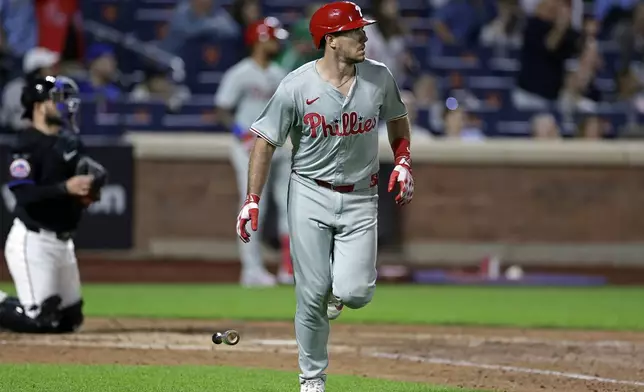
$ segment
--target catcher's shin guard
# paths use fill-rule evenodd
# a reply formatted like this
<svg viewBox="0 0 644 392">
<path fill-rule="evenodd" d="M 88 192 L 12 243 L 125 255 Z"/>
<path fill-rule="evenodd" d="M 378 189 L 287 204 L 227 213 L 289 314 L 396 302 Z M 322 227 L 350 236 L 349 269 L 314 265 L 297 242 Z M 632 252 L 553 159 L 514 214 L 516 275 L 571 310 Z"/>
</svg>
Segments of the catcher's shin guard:
<svg viewBox="0 0 644 392">
<path fill-rule="evenodd" d="M 75 332 L 82 326 L 84 320 L 84 316 L 82 310 L 83 305 L 83 301 L 82 300 L 68 307 L 64 308 L 60 311 L 61 318 L 56 332 L 62 333 L 66 333 Z"/>
</svg>

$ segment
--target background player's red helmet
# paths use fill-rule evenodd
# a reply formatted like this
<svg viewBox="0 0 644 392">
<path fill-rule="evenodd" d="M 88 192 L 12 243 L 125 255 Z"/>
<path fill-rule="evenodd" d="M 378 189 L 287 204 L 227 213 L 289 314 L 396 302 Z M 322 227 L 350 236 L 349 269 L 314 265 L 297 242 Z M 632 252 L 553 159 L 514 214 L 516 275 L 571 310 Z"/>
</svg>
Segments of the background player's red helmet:
<svg viewBox="0 0 644 392">
<path fill-rule="evenodd" d="M 245 41 L 246 45 L 251 46 L 258 42 L 264 42 L 273 39 L 282 40 L 288 38 L 288 32 L 281 27 L 281 24 L 277 18 L 273 17 L 268 17 L 250 24 L 247 28 L 245 34 Z"/>
<path fill-rule="evenodd" d="M 355 3 L 348 1 L 340 1 L 327 4 L 321 7 L 312 15 L 309 28 L 315 47 L 321 49 L 324 36 L 331 33 L 356 29 L 375 23 L 375 20 L 366 19 L 363 17 L 361 8 Z"/>
</svg>

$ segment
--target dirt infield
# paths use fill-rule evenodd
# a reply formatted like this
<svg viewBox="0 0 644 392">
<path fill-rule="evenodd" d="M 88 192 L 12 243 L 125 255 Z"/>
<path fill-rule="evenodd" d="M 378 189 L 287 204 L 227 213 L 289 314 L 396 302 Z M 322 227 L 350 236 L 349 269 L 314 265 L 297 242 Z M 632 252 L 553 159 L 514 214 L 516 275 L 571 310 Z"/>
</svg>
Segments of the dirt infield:
<svg viewBox="0 0 644 392">
<path fill-rule="evenodd" d="M 329 349 L 331 361 L 329 374 L 347 374 L 503 391 L 531 392 L 536 391 L 644 391 L 644 333 L 538 330 L 403 326 L 374 326 L 333 324 Z M 90 319 L 79 334 L 59 336 L 23 336 L 0 332 L 0 363 L 63 363 L 163 365 L 185 364 L 242 366 L 297 371 L 297 357 L 292 323 L 213 322 L 176 320 Z M 213 345 L 210 340 L 213 331 L 235 328 L 242 334 L 242 340 L 237 346 Z"/>
</svg>

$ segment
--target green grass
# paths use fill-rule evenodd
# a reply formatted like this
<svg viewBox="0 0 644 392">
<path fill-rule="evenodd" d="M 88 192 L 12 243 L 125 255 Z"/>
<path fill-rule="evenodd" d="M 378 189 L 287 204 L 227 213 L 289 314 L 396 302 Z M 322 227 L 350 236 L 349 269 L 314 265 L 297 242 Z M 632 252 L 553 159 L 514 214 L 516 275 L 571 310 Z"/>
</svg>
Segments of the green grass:
<svg viewBox="0 0 644 392">
<path fill-rule="evenodd" d="M 0 391 L 23 392 L 29 391 L 38 392 L 175 392 L 203 392 L 207 391 L 220 392 L 285 392 L 298 390 L 297 378 L 290 372 L 224 367 L 188 366 L 126 366 L 17 365 L 1 365 L 0 370 Z M 328 391 L 359 392 L 377 391 L 398 392 L 469 392 L 465 390 L 431 386 L 426 384 L 397 382 L 339 375 L 335 375 L 327 381 Z"/>
<path fill-rule="evenodd" d="M 630 330 L 644 330 L 644 288 L 625 287 L 573 288 L 533 288 L 397 286 L 379 285 L 372 303 L 359 311 L 346 310 L 337 322 L 350 323 L 384 323 L 510 326 Z M 121 317 L 195 318 L 261 320 L 293 320 L 295 304 L 292 286 L 266 289 L 243 289 L 235 285 L 83 285 L 83 293 L 86 303 L 86 313 L 90 316 Z M 3 285 L 4 289 L 11 291 L 11 286 Z"/>
</svg>

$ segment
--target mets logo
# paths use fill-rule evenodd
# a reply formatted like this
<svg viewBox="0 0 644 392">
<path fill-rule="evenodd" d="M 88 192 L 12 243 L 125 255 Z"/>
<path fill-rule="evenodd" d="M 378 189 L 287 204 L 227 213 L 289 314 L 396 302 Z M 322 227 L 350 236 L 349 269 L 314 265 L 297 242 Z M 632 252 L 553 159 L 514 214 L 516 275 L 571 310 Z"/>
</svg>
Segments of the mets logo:
<svg viewBox="0 0 644 392">
<path fill-rule="evenodd" d="M 10 166 L 10 173 L 13 178 L 17 178 L 21 179 L 26 178 L 30 175 L 31 168 L 27 160 L 22 158 L 18 158 L 13 161 Z"/>
<path fill-rule="evenodd" d="M 304 115 L 303 120 L 304 125 L 308 125 L 311 130 L 311 137 L 315 138 L 320 134 L 324 137 L 332 136 L 343 137 L 360 134 L 371 132 L 376 126 L 377 122 L 375 118 L 368 118 L 366 119 L 355 112 L 343 113 L 341 119 L 336 119 L 329 123 L 323 115 L 314 112 Z"/>
</svg>

